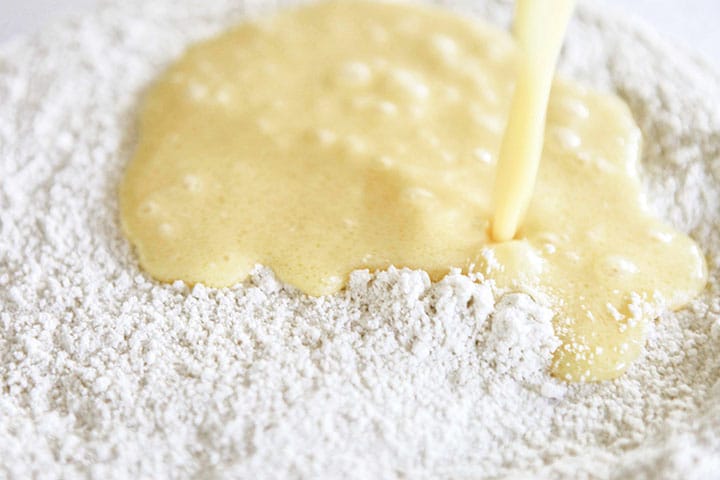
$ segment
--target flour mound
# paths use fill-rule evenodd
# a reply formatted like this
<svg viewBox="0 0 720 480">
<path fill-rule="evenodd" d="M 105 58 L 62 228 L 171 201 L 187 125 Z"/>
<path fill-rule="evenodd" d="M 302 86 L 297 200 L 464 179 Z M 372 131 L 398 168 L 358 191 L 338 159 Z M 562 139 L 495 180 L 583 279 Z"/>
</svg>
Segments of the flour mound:
<svg viewBox="0 0 720 480">
<path fill-rule="evenodd" d="M 574 77 L 620 94 L 628 103 L 646 138 L 642 170 L 650 204 L 667 220 L 695 237 L 707 255 L 710 271 L 709 289 L 684 311 L 664 314 L 652 331 L 644 357 L 619 380 L 598 384 L 569 386 L 548 376 L 551 354 L 558 344 L 551 327 L 551 311 L 534 292 L 501 292 L 481 279 L 456 272 L 433 284 L 424 272 L 394 269 L 375 274 L 355 272 L 343 293 L 312 299 L 277 281 L 270 271 L 258 266 L 249 281 L 228 290 L 160 284 L 144 276 L 118 226 L 117 185 L 133 150 L 138 103 L 149 84 L 190 43 L 222 30 L 245 16 L 271 10 L 283 2 L 222 0 L 132 1 L 105 3 L 97 12 L 0 47 L 0 419 L 0 478 L 41 478 L 419 478 L 710 478 L 720 467 L 720 78 L 704 65 L 675 51 L 636 25 L 608 17 L 586 4 L 572 24 L 561 68 Z M 504 24 L 511 14 L 505 2 L 452 0 L 440 4 Z"/>
</svg>

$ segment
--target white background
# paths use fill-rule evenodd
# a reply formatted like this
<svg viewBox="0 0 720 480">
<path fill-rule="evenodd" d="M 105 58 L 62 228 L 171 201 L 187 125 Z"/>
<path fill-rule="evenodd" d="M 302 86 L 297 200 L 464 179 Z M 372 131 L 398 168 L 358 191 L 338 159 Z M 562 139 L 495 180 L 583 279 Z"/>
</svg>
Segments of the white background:
<svg viewBox="0 0 720 480">
<path fill-rule="evenodd" d="M 703 55 L 720 69 L 720 0 L 593 0 L 598 3 L 603 3 L 614 9 L 626 12 L 630 15 L 641 18 L 673 42 Z M 0 42 L 21 33 L 35 31 L 55 19 L 71 14 L 90 10 L 100 0 L 0 0 Z"/>
</svg>

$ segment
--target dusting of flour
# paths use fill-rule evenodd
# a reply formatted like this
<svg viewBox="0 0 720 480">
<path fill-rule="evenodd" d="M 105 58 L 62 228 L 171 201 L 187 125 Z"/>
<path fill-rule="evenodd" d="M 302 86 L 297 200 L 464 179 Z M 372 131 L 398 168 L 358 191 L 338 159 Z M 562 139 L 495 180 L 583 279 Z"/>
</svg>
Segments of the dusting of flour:
<svg viewBox="0 0 720 480">
<path fill-rule="evenodd" d="M 558 344 L 551 327 L 552 314 L 532 292 L 501 292 L 480 278 L 453 273 L 434 285 L 424 272 L 392 269 L 376 274 L 354 272 L 347 290 L 330 297 L 310 298 L 277 281 L 269 271 L 259 266 L 246 284 L 221 290 L 156 283 L 142 273 L 118 226 L 116 187 L 135 143 L 134 123 L 141 95 L 153 78 L 192 41 L 209 36 L 245 16 L 274 8 L 279 2 L 224 0 L 132 0 L 106 3 L 97 13 L 0 47 L 0 478 L 518 478 L 718 478 L 720 459 L 720 77 L 698 61 L 688 59 L 636 25 L 606 16 L 585 4 L 571 26 L 561 68 L 575 78 L 619 93 L 629 104 L 646 138 L 642 168 L 651 206 L 677 227 L 692 234 L 706 252 L 710 270 L 709 289 L 684 311 L 665 314 L 650 332 L 646 354 L 619 380 L 593 385 L 565 385 L 548 376 L 551 353 Z M 438 2 L 460 11 L 506 24 L 510 10 L 507 2 L 453 0 Z"/>
</svg>

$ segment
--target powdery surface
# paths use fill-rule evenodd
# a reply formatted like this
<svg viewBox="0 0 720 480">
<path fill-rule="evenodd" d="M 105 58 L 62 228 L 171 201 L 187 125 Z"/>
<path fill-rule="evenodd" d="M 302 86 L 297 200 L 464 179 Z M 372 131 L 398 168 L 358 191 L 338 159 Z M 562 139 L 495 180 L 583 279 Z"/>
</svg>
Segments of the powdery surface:
<svg viewBox="0 0 720 480">
<path fill-rule="evenodd" d="M 474 478 L 524 475 L 559 478 L 713 478 L 720 469 L 720 78 L 700 63 L 686 58 L 634 25 L 607 18 L 585 6 L 572 25 L 562 68 L 577 78 L 619 92 L 629 103 L 647 139 L 643 169 L 652 205 L 678 227 L 693 234 L 707 254 L 712 278 L 707 292 L 686 310 L 665 316 L 651 332 L 646 356 L 619 380 L 596 385 L 564 385 L 548 377 L 549 356 L 558 343 L 551 330 L 551 312 L 527 295 L 497 292 L 489 285 L 456 273 L 433 285 L 424 273 L 404 270 L 354 274 L 346 292 L 314 300 L 279 283 L 261 267 L 245 285 L 222 290 L 158 284 L 142 274 L 118 227 L 116 187 L 134 146 L 134 119 L 143 89 L 189 42 L 212 34 L 249 13 L 274 7 L 265 2 L 132 0 L 108 4 L 96 14 L 0 47 L 0 478 L 224 478 Z M 449 6 L 501 22 L 508 21 L 508 4 L 455 0 Z"/>
</svg>

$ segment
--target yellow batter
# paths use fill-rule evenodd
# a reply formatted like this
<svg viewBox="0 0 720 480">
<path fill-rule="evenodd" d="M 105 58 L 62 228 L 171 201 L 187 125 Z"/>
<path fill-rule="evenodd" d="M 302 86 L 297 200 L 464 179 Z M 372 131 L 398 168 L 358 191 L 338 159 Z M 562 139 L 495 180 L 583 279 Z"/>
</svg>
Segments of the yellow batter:
<svg viewBox="0 0 720 480">
<path fill-rule="evenodd" d="M 566 28 L 574 7 L 574 0 L 516 0 L 514 24 L 514 36 L 518 45 L 520 54 L 512 103 L 500 150 L 493 189 L 493 213 L 491 226 L 492 240 L 499 242 L 514 239 L 531 199 L 543 148 L 546 114 L 555 68 Z"/>
<path fill-rule="evenodd" d="M 516 45 L 506 33 L 436 9 L 409 5 L 362 2 L 332 2 L 295 9 L 258 23 L 249 23 L 192 48 L 160 78 L 147 95 L 141 121 L 140 144 L 121 187 L 122 227 L 137 249 L 143 267 L 161 281 L 182 280 L 220 287 L 242 281 L 257 262 L 271 267 L 281 279 L 312 295 L 338 292 L 353 269 L 383 269 L 391 265 L 425 269 L 436 280 L 453 267 L 475 268 L 501 287 L 529 290 L 548 296 L 556 307 L 555 330 L 565 343 L 555 354 L 554 374 L 573 380 L 607 379 L 620 375 L 641 350 L 648 311 L 682 306 L 706 284 L 703 255 L 689 238 L 652 217 L 645 206 L 636 173 L 641 136 L 625 105 L 616 98 L 561 81 L 554 84 L 549 106 L 544 150 L 535 192 L 523 224 L 514 241 L 491 244 L 488 237 L 495 166 L 514 88 Z"/>
</svg>

